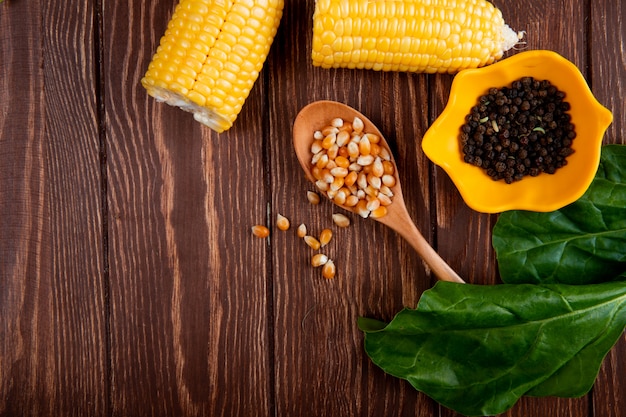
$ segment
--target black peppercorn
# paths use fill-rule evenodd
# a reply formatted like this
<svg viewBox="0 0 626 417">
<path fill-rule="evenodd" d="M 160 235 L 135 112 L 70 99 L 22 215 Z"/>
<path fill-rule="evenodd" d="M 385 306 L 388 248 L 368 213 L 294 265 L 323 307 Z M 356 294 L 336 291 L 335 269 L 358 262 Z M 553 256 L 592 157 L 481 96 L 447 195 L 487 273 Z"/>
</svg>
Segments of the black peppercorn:
<svg viewBox="0 0 626 417">
<path fill-rule="evenodd" d="M 507 183 L 521 180 L 525 175 L 536 176 L 543 172 L 551 174 L 561 167 L 567 164 L 566 158 L 574 152 L 571 146 L 576 134 L 571 118 L 567 112 L 570 108 L 569 102 L 564 101 L 565 93 L 559 90 L 548 80 L 536 80 L 531 77 L 524 77 L 514 81 L 510 85 L 499 88 L 492 87 L 478 99 L 476 104 L 465 118 L 465 123 L 461 128 L 460 139 L 465 162 L 481 167 L 495 180 L 503 180 Z"/>
</svg>

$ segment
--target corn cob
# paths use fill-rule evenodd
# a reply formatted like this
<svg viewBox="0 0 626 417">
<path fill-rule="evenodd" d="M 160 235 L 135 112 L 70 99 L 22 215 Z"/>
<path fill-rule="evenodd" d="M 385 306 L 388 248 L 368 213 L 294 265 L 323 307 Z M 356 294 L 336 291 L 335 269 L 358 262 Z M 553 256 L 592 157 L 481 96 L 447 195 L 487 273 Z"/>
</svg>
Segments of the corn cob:
<svg viewBox="0 0 626 417">
<path fill-rule="evenodd" d="M 237 117 L 261 70 L 277 30 L 282 15 L 284 0 L 181 0 L 175 9 L 166 31 L 141 83 L 150 95 L 161 101 L 193 113 L 194 118 L 217 132 L 222 132 L 230 128 Z"/>
<path fill-rule="evenodd" d="M 314 12 L 312 52 L 313 65 L 325 68 L 353 68 L 389 71 L 454 73 L 463 69 L 481 67 L 492 63 L 501 58 L 504 52 L 516 45 L 524 33 L 515 33 L 504 21 L 501 11 L 485 0 L 317 0 Z"/>
</svg>

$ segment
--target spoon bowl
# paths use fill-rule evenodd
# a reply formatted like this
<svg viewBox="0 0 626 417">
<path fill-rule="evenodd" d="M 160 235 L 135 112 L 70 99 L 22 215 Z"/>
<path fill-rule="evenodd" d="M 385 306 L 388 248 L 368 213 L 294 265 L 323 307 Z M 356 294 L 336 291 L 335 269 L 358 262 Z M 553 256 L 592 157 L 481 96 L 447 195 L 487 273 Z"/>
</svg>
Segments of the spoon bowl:
<svg viewBox="0 0 626 417">
<path fill-rule="evenodd" d="M 461 283 L 465 282 L 456 273 L 437 253 L 427 242 L 413 222 L 409 214 L 405 204 L 394 158 L 384 136 L 376 126 L 365 116 L 351 107 L 338 102 L 324 100 L 314 102 L 304 107 L 295 118 L 293 129 L 293 141 L 295 152 L 307 178 L 315 184 L 315 178 L 312 172 L 312 155 L 310 151 L 314 132 L 328 125 L 335 118 L 351 121 L 357 116 L 363 121 L 364 127 L 363 131 L 375 134 L 380 137 L 379 145 L 388 149 L 395 169 L 395 185 L 391 187 L 393 194 L 392 202 L 387 208 L 387 214 L 382 217 L 375 218 L 375 220 L 393 229 L 405 239 L 414 248 L 437 278 L 441 280 Z M 354 208 L 332 202 L 348 212 L 356 213 Z"/>
</svg>

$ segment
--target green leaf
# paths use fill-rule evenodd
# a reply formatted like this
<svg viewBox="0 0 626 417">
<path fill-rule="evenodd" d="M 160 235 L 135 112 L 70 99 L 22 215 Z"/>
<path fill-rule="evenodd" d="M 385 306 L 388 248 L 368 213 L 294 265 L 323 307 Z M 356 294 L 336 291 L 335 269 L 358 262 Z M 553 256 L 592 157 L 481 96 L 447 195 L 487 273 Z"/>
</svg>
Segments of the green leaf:
<svg viewBox="0 0 626 417">
<path fill-rule="evenodd" d="M 500 276 L 505 283 L 549 283 L 590 284 L 626 278 L 626 146 L 618 145 L 603 146 L 598 172 L 586 193 L 577 201 L 559 210 L 547 213 L 516 211 L 505 212 L 500 215 L 492 232 L 492 241 L 498 261 Z"/>
<path fill-rule="evenodd" d="M 384 328 L 367 320 L 360 320 L 361 328 L 365 333 L 365 350 L 374 363 L 393 376 L 405 379 L 414 387 L 445 406 L 465 415 L 491 415 L 506 412 L 522 395 L 545 396 L 581 396 L 592 386 L 603 358 L 621 335 L 626 325 L 626 281 L 576 286 L 559 284 L 549 285 L 509 284 L 486 286 L 438 282 L 433 288 L 423 293 L 417 309 L 404 309 Z"/>
<path fill-rule="evenodd" d="M 363 317 L 358 317 L 358 325 L 359 329 L 365 332 L 369 332 L 381 330 L 388 324 L 379 320 Z"/>
</svg>

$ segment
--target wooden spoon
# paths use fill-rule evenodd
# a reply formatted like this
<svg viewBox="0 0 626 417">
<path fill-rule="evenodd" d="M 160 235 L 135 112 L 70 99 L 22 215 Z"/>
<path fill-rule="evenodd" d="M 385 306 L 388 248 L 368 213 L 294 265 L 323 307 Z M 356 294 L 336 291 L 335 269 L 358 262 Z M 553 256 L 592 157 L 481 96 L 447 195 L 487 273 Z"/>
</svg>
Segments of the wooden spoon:
<svg viewBox="0 0 626 417">
<path fill-rule="evenodd" d="M 363 121 L 364 125 L 363 131 L 376 134 L 381 138 L 379 145 L 389 148 L 384 136 L 374 124 L 366 117 L 354 109 L 344 104 L 332 101 L 316 101 L 304 107 L 296 117 L 293 126 L 293 139 L 296 155 L 308 179 L 315 183 L 315 179 L 311 171 L 312 167 L 311 161 L 312 155 L 310 150 L 314 132 L 321 129 L 330 124 L 331 120 L 338 117 L 351 122 L 357 116 Z M 387 207 L 388 211 L 386 215 L 375 219 L 390 227 L 403 237 L 417 252 L 436 276 L 440 280 L 462 283 L 464 282 L 427 242 L 413 222 L 407 210 L 403 197 L 400 183 L 395 168 L 396 184 L 391 188 L 393 192 L 392 204 Z M 334 203 L 345 210 L 355 213 L 353 208 Z M 393 154 L 390 161 L 396 166 Z"/>
</svg>

